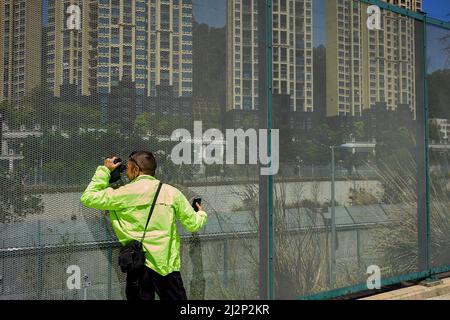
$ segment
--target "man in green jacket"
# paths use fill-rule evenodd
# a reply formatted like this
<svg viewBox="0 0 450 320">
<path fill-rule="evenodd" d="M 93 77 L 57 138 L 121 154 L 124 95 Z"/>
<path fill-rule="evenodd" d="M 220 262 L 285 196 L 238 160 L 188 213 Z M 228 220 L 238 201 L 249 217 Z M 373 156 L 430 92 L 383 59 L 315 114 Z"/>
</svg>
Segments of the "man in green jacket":
<svg viewBox="0 0 450 320">
<path fill-rule="evenodd" d="M 187 299 L 180 273 L 180 240 L 176 225 L 177 219 L 188 232 L 196 232 L 206 224 L 207 215 L 198 204 L 199 211 L 195 212 L 188 200 L 179 190 L 167 184 L 163 184 L 154 209 L 143 243 L 146 259 L 144 268 L 140 271 L 127 274 L 126 289 L 127 300 L 153 300 L 156 292 L 161 300 L 183 300 Z M 110 175 L 121 163 L 114 164 L 115 157 L 106 159 L 103 166 L 98 167 L 90 183 L 81 197 L 82 204 L 88 207 L 100 210 L 108 210 L 111 223 L 120 243 L 124 245 L 134 240 L 140 240 L 144 232 L 145 225 L 159 182 L 154 176 L 157 166 L 155 158 L 151 152 L 139 151 L 131 154 L 127 163 L 127 173 L 130 183 L 117 189 L 109 187 Z"/>
</svg>

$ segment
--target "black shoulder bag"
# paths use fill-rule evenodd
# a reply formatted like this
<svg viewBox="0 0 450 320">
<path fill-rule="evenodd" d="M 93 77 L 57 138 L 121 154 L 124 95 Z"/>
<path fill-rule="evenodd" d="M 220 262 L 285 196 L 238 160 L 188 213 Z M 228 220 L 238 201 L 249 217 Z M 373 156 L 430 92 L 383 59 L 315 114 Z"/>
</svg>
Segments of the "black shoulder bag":
<svg viewBox="0 0 450 320">
<path fill-rule="evenodd" d="M 145 255 L 142 243 L 145 237 L 146 232 L 148 224 L 152 215 L 156 202 L 162 186 L 162 183 L 160 182 L 157 189 L 148 217 L 145 227 L 143 237 L 142 235 L 141 241 L 134 240 L 128 244 L 121 248 L 119 255 L 119 265 L 122 272 L 126 273 L 138 270 L 144 267 L 145 263 Z"/>
</svg>

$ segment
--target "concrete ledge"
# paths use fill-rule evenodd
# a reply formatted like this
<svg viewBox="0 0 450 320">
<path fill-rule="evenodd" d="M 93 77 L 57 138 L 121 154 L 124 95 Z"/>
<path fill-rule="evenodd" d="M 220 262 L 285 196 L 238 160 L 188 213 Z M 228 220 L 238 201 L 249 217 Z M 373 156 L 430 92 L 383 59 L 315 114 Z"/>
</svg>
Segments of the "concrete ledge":
<svg viewBox="0 0 450 320">
<path fill-rule="evenodd" d="M 421 285 L 416 285 L 409 287 L 368 297 L 359 300 L 425 300 L 441 296 L 450 295 L 450 278 L 445 278 L 447 279 L 442 279 L 440 284 L 435 285 L 431 286 Z"/>
</svg>

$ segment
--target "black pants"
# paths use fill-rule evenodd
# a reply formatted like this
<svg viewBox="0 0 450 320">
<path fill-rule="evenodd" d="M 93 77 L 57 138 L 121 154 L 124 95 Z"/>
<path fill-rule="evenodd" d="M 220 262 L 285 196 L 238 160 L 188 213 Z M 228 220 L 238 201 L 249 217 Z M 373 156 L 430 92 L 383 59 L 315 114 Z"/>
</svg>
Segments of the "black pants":
<svg viewBox="0 0 450 320">
<path fill-rule="evenodd" d="M 155 300 L 155 291 L 161 300 L 187 300 L 186 292 L 183 283 L 180 272 L 175 272 L 171 273 L 166 276 L 161 276 L 156 272 L 145 266 L 140 271 L 127 273 L 126 286 L 126 296 L 128 301 L 147 300 Z"/>
</svg>

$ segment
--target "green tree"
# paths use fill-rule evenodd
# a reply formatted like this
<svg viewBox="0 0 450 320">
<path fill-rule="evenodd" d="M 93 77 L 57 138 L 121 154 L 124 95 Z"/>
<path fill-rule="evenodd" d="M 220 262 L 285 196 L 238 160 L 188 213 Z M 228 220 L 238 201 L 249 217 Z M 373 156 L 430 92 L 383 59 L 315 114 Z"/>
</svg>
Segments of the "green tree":
<svg viewBox="0 0 450 320">
<path fill-rule="evenodd" d="M 8 223 L 22 221 L 26 216 L 36 214 L 41 214 L 44 208 L 40 197 L 32 195 L 26 193 L 24 184 L 20 178 L 20 174 L 11 175 L 3 171 L 0 175 L 0 198 L 0 223 Z"/>
<path fill-rule="evenodd" d="M 353 132 L 355 136 L 356 139 L 361 139 L 365 137 L 365 123 L 362 121 L 356 121 L 354 122 L 353 123 Z"/>
<path fill-rule="evenodd" d="M 438 70 L 434 72 L 428 76 L 429 101 L 430 111 L 430 118 L 441 118 L 450 119 L 450 110 L 448 107 L 450 104 L 450 90 L 448 90 L 448 85 L 450 82 L 450 68 L 445 70 Z"/>
<path fill-rule="evenodd" d="M 151 114 L 147 112 L 145 112 L 137 116 L 134 122 L 134 131 L 141 134 L 145 134 L 149 133 L 153 129 L 150 123 L 151 118 Z"/>
</svg>

